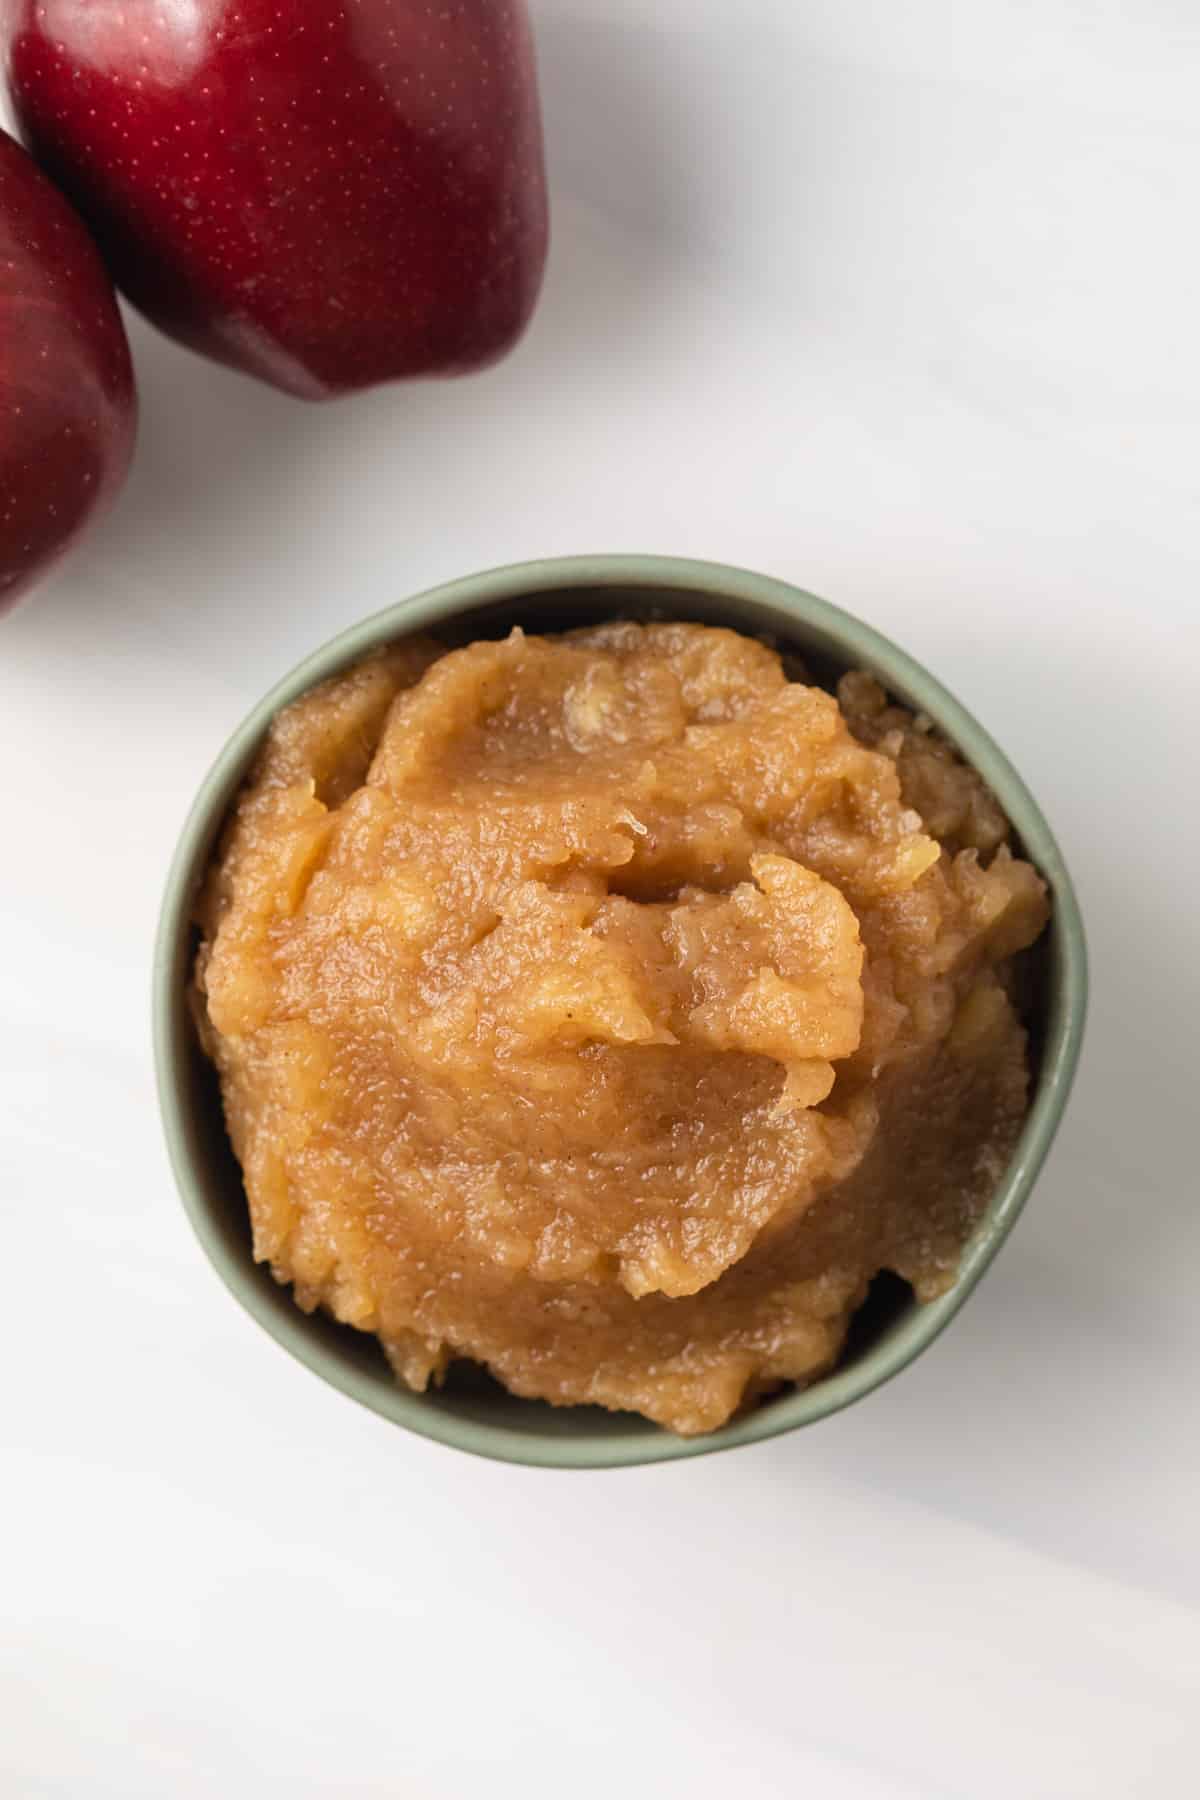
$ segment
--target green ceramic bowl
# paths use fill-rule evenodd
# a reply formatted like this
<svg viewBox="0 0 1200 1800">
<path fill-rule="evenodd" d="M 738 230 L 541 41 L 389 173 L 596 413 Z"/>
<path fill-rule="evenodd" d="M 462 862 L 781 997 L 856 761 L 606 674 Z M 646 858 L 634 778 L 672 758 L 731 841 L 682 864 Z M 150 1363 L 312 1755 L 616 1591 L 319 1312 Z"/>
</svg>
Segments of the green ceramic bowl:
<svg viewBox="0 0 1200 1800">
<path fill-rule="evenodd" d="M 236 1299 L 296 1358 L 341 1391 L 398 1425 L 463 1450 L 509 1462 L 565 1468 L 596 1468 L 656 1462 L 750 1444 L 819 1420 L 869 1393 L 904 1368 L 945 1329 L 992 1261 L 1025 1204 L 1064 1110 L 1084 1030 L 1087 979 L 1084 932 L 1073 888 L 1054 837 L 1025 784 L 987 733 L 924 668 L 866 625 L 813 595 L 760 575 L 704 563 L 634 556 L 606 556 L 523 564 L 467 578 L 396 605 L 351 628 L 311 656 L 274 688 L 230 739 L 203 784 L 176 849 L 163 901 L 154 966 L 154 1031 L 159 1092 L 170 1156 L 188 1214 L 206 1252 Z M 684 1441 L 642 1420 L 589 1407 L 562 1410 L 512 1398 L 481 1375 L 453 1375 L 444 1389 L 417 1396 L 396 1386 L 373 1340 L 322 1317 L 305 1315 L 252 1257 L 241 1177 L 224 1132 L 214 1080 L 193 1039 L 185 992 L 194 946 L 190 907 L 220 826 L 276 711 L 378 645 L 418 630 L 457 640 L 503 633 L 512 623 L 551 630 L 611 617 L 672 617 L 725 624 L 799 649 L 820 677 L 852 665 L 873 671 L 893 694 L 926 713 L 990 783 L 1029 855 L 1053 889 L 1054 919 L 1041 949 L 1033 1036 L 1037 1070 L 1032 1106 L 1019 1146 L 946 1296 L 922 1307 L 884 1278 L 855 1325 L 847 1355 L 834 1373 L 804 1391 L 787 1391 L 713 1435 Z"/>
</svg>

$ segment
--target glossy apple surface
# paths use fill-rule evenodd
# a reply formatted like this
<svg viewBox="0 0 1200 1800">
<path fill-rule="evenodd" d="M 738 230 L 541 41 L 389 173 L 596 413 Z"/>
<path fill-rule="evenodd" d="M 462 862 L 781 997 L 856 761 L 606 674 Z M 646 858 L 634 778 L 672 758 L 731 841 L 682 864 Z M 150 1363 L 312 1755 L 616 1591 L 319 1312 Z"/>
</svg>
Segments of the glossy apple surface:
<svg viewBox="0 0 1200 1800">
<path fill-rule="evenodd" d="M 77 215 L 16 142 L 0 130 L 0 613 L 15 602 L 59 557 L 120 488 L 130 461 L 136 426 L 136 399 L 128 346 L 112 286 L 97 251 Z"/>
<path fill-rule="evenodd" d="M 9 0 L 7 54 L 11 95 L 26 140 L 88 221 L 123 292 L 158 326 L 193 348 L 307 398 L 321 398 L 402 377 L 455 374 L 492 362 L 514 344 L 534 310 L 546 256 L 547 212 L 534 52 L 523 0 Z"/>
</svg>

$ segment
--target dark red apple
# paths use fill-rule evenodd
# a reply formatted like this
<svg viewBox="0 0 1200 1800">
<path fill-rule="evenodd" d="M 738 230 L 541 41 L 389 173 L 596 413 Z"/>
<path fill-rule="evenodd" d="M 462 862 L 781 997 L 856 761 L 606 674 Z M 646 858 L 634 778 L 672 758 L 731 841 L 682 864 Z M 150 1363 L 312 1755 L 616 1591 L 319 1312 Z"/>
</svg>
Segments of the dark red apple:
<svg viewBox="0 0 1200 1800">
<path fill-rule="evenodd" d="M 130 460 L 136 428 L 136 399 L 129 349 L 111 281 L 86 230 L 70 206 L 13 139 L 0 130 L 0 613 L 58 558 L 121 486 Z"/>
<path fill-rule="evenodd" d="M 304 397 L 323 398 L 395 378 L 459 373 L 494 361 L 514 343 L 533 312 L 545 263 L 547 213 L 534 53 L 524 0 L 9 0 L 8 63 L 12 97 L 26 140 L 90 223 L 122 290 L 160 328 L 192 347 Z"/>
</svg>

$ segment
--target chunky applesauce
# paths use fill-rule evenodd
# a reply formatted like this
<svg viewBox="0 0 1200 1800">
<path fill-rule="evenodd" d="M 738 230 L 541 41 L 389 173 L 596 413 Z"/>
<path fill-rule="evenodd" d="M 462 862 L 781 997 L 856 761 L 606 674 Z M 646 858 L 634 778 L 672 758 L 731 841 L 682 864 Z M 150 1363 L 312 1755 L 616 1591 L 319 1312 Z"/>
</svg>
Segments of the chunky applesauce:
<svg viewBox="0 0 1200 1800">
<path fill-rule="evenodd" d="M 731 632 L 691 625 L 618 623 L 556 637 L 512 636 L 455 650 L 408 641 L 318 688 L 280 714 L 238 805 L 201 900 L 195 1004 L 248 1192 L 255 1251 L 299 1302 L 378 1336 L 399 1379 L 419 1391 L 460 1357 L 484 1364 L 516 1395 L 635 1411 L 681 1434 L 708 1432 L 769 1388 L 829 1371 L 874 1276 L 894 1270 L 926 1301 L 952 1284 L 962 1248 L 1012 1150 L 1027 1103 L 1028 1066 L 1013 963 L 1048 918 L 1043 881 L 1008 848 L 1008 825 L 978 775 L 863 673 L 844 676 L 836 696 L 788 675 L 775 651 Z"/>
</svg>

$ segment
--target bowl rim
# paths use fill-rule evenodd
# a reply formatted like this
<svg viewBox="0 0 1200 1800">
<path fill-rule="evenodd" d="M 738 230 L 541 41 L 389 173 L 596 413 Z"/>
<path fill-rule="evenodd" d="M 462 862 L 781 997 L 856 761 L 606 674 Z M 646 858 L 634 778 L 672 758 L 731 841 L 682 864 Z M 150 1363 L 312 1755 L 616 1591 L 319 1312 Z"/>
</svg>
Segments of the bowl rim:
<svg viewBox="0 0 1200 1800">
<path fill-rule="evenodd" d="M 386 607 L 335 635 L 281 678 L 234 730 L 200 784 L 172 856 L 160 910 L 153 960 L 152 1024 L 156 1081 L 170 1164 L 192 1228 L 221 1279 L 250 1315 L 301 1363 L 353 1400 L 426 1438 L 497 1461 L 526 1466 L 591 1469 L 632 1466 L 693 1457 L 760 1442 L 834 1414 L 893 1379 L 940 1336 L 981 1280 L 1023 1210 L 1060 1122 L 1078 1063 L 1087 1009 L 1087 949 L 1078 900 L 1059 847 L 1039 805 L 1011 762 L 978 721 L 913 657 L 862 620 L 788 582 L 733 566 L 701 560 L 633 554 L 570 556 L 511 564 L 442 584 Z M 538 1434 L 446 1413 L 387 1379 L 373 1378 L 314 1333 L 310 1318 L 294 1305 L 282 1312 L 269 1306 L 254 1262 L 231 1253 L 214 1213 L 187 1117 L 180 978 L 194 892 L 215 835 L 273 716 L 290 701 L 385 641 L 446 623 L 458 613 L 569 589 L 685 592 L 718 605 L 723 601 L 786 616 L 799 636 L 826 645 L 840 662 L 874 671 L 890 691 L 926 713 L 986 778 L 1053 894 L 1052 967 L 1044 1044 L 1032 1102 L 1013 1158 L 965 1252 L 953 1287 L 938 1299 L 913 1308 L 861 1357 L 805 1389 L 793 1390 L 704 1437 L 682 1438 L 628 1415 L 628 1427 Z"/>
</svg>

